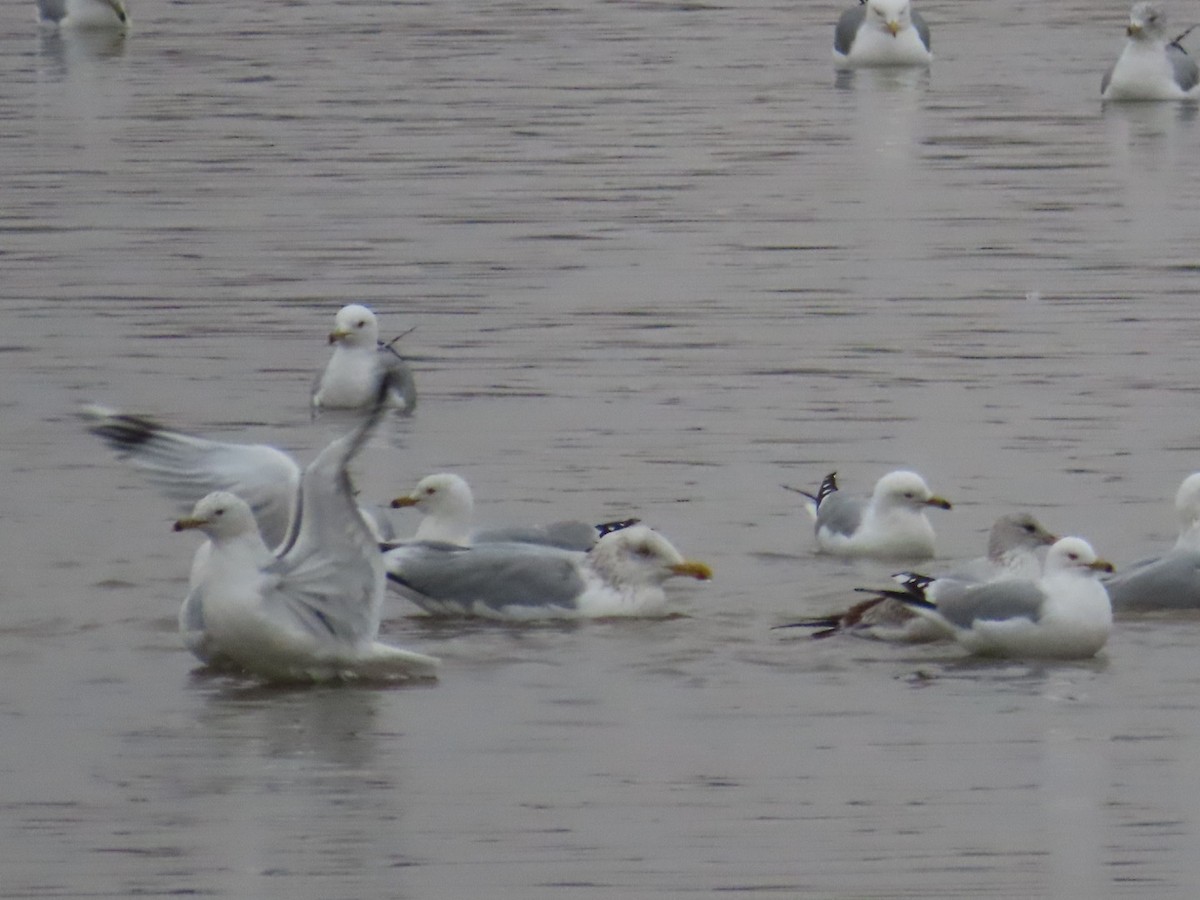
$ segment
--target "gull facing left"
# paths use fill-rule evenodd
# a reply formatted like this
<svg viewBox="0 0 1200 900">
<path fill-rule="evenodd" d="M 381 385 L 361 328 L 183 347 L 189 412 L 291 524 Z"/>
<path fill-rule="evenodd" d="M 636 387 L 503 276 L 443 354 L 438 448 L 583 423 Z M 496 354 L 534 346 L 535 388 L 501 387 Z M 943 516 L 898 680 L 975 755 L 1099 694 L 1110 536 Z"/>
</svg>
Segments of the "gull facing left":
<svg viewBox="0 0 1200 900">
<path fill-rule="evenodd" d="M 200 530 L 211 540 L 211 553 L 193 570 L 191 587 L 180 613 L 180 628 L 186 645 L 200 660 L 219 668 L 231 668 L 268 681 L 322 681 L 357 678 L 396 680 L 435 677 L 438 659 L 377 641 L 386 574 L 375 536 L 364 520 L 355 502 L 347 467 L 366 442 L 383 413 L 388 385 L 385 379 L 372 413 L 352 432 L 334 441 L 303 471 L 288 537 L 274 552 L 263 541 L 249 505 L 233 493 L 218 491 L 198 501 L 191 516 L 175 522 L 175 531 Z"/>
<path fill-rule="evenodd" d="M 374 312 L 361 304 L 349 304 L 336 313 L 334 328 L 328 339 L 334 350 L 325 368 L 315 381 L 311 396 L 313 414 L 322 409 L 358 409 L 368 407 L 374 402 L 379 386 L 385 378 L 390 382 L 392 399 L 404 414 L 413 414 L 417 403 L 417 393 L 413 373 L 391 345 L 380 342 L 378 321 Z"/>
</svg>

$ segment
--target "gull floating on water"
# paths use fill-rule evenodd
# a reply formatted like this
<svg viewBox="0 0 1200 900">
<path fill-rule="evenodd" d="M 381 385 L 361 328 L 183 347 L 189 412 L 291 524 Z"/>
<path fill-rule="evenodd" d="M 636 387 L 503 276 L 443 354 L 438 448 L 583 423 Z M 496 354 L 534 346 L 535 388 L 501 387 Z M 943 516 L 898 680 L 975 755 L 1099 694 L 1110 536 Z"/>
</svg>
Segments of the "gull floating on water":
<svg viewBox="0 0 1200 900">
<path fill-rule="evenodd" d="M 1135 611 L 1200 609 L 1200 472 L 1186 477 L 1177 492 L 1175 503 L 1181 532 L 1173 548 L 1162 556 L 1140 561 L 1105 579 L 1104 583 L 1116 611 Z"/>
<path fill-rule="evenodd" d="M 794 488 L 784 487 L 807 497 L 806 508 L 815 521 L 815 532 L 818 549 L 823 552 L 846 557 L 869 557 L 894 560 L 930 558 L 934 555 L 935 533 L 924 512 L 929 506 L 950 510 L 951 503 L 933 494 L 924 480 L 914 472 L 899 470 L 890 473 L 879 479 L 869 500 L 848 497 L 838 489 L 835 472 L 825 477 L 816 495 Z"/>
<path fill-rule="evenodd" d="M 862 66 L 915 66 L 928 65 L 932 59 L 929 27 L 921 15 L 912 9 L 910 0 L 860 0 L 860 4 L 844 12 L 836 25 L 833 52 L 835 63 L 840 69 Z"/>
<path fill-rule="evenodd" d="M 1111 564 L 1099 558 L 1089 544 L 1078 537 L 1068 537 L 1059 539 L 1048 551 L 1042 576 L 1035 580 L 1012 579 L 979 584 L 945 584 L 935 604 L 925 593 L 929 579 L 911 578 L 900 589 L 880 592 L 901 601 L 950 632 L 961 646 L 974 654 L 1022 658 L 1085 658 L 1093 656 L 1105 645 L 1112 626 L 1112 609 L 1108 595 L 1097 579 L 1098 573 L 1114 571 Z"/>
<path fill-rule="evenodd" d="M 439 660 L 377 641 L 385 584 L 385 569 L 376 538 L 361 516 L 353 497 L 347 466 L 366 442 L 382 413 L 386 398 L 381 390 L 379 404 L 357 429 L 330 444 L 303 472 L 295 505 L 297 511 L 284 545 L 274 552 L 264 543 L 249 505 L 233 493 L 218 491 L 198 501 L 191 515 L 175 523 L 175 531 L 198 529 L 207 536 L 213 547 L 199 571 L 193 570 L 193 582 L 180 613 L 180 628 L 186 645 L 200 660 L 220 668 L 233 668 L 270 681 L 323 681 L 348 678 L 408 679 L 434 677 Z"/>
<path fill-rule="evenodd" d="M 663 583 L 673 576 L 688 576 L 702 581 L 712 578 L 712 570 L 703 563 L 687 559 L 663 536 L 643 525 L 635 525 L 604 535 L 587 553 L 528 543 L 480 543 L 467 547 L 435 543 L 404 544 L 384 553 L 390 583 L 417 606 L 433 615 L 520 620 L 664 615 L 668 610 Z"/>
<path fill-rule="evenodd" d="M 1007 579 L 1034 580 L 1040 576 L 1043 564 L 1037 552 L 1058 540 L 1029 513 L 1016 513 L 998 517 L 989 534 L 987 555 L 924 581 L 924 597 L 936 604 L 946 590 L 957 590 L 963 586 Z M 890 596 L 876 595 L 853 606 L 839 614 L 782 625 L 774 628 L 806 627 L 819 629 L 812 637 L 823 638 L 840 633 L 883 640 L 914 642 L 946 639 L 950 636 L 943 627 L 914 612 L 904 603 Z M 915 576 L 911 573 L 901 573 L 894 577 L 903 585 Z"/>
<path fill-rule="evenodd" d="M 392 508 L 413 508 L 422 514 L 421 522 L 412 540 L 465 546 L 477 543 L 511 542 L 543 544 L 571 550 L 589 550 L 603 534 L 638 523 L 636 518 L 594 525 L 580 521 L 562 521 L 540 526 L 513 526 L 473 530 L 474 506 L 473 493 L 465 479 L 453 473 L 438 473 L 422 478 L 411 493 L 398 497 L 391 502 Z"/>
<path fill-rule="evenodd" d="M 1200 69 L 1179 43 L 1188 32 L 1170 41 L 1165 34 L 1166 14 L 1152 3 L 1139 2 L 1132 7 L 1126 31 L 1128 39 L 1117 61 L 1103 76 L 1101 88 L 1102 99 L 1108 101 L 1157 101 L 1200 97 Z"/>
<path fill-rule="evenodd" d="M 357 409 L 367 407 L 373 402 L 382 378 L 387 377 L 393 386 L 392 395 L 399 408 L 406 414 L 414 412 L 417 402 L 415 381 L 411 370 L 391 346 L 380 342 L 378 319 L 371 310 L 359 304 L 350 304 L 339 310 L 329 340 L 334 350 L 324 370 L 314 383 L 311 400 L 314 413 L 321 409 Z"/>
<path fill-rule="evenodd" d="M 39 21 L 42 25 L 64 28 L 123 31 L 129 27 L 130 19 L 122 0 L 37 0 L 37 13 Z"/>
</svg>

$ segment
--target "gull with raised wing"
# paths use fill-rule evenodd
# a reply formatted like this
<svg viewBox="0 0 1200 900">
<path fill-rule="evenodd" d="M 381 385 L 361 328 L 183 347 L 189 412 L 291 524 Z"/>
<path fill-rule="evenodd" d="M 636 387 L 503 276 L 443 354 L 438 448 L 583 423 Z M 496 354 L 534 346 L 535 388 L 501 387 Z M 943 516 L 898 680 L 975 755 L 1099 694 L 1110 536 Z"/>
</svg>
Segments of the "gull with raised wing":
<svg viewBox="0 0 1200 900">
<path fill-rule="evenodd" d="M 469 546 L 425 542 L 399 545 L 384 553 L 390 585 L 423 610 L 433 615 L 518 620 L 595 618 L 623 616 L 661 616 L 670 613 L 663 583 L 672 576 L 686 576 L 700 580 L 710 580 L 713 571 L 704 563 L 685 559 L 666 538 L 644 525 L 635 525 L 603 535 L 589 551 L 583 552 L 530 543 L 479 543 Z"/>
<path fill-rule="evenodd" d="M 386 575 L 376 536 L 366 524 L 354 499 L 347 467 L 366 442 L 384 409 L 386 384 L 372 413 L 355 430 L 331 443 L 302 473 L 289 534 L 281 547 L 272 552 L 263 541 L 248 503 L 224 490 L 200 499 L 190 516 L 176 522 L 175 531 L 201 530 L 213 546 L 199 572 L 193 571 L 193 582 L 180 613 L 180 627 L 185 643 L 197 657 L 215 667 L 232 669 L 269 681 L 324 681 L 357 678 L 396 680 L 436 677 L 437 659 L 377 641 Z"/>
</svg>

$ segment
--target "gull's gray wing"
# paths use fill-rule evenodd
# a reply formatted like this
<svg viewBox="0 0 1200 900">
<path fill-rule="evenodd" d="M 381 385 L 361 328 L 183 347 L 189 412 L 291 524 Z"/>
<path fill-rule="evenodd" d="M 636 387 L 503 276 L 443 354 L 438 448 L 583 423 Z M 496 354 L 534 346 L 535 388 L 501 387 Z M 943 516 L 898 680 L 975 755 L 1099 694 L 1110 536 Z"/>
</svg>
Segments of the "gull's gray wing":
<svg viewBox="0 0 1200 900">
<path fill-rule="evenodd" d="M 866 16 L 866 8 L 864 3 L 846 11 L 840 16 L 835 28 L 835 35 L 834 50 L 844 55 L 848 55 L 858 30 Z"/>
<path fill-rule="evenodd" d="M 910 15 L 911 21 L 920 39 L 926 50 L 931 51 L 931 39 L 930 30 L 924 18 L 916 10 L 911 10 Z"/>
<path fill-rule="evenodd" d="M 188 508 L 213 491 L 223 490 L 237 494 L 251 506 L 265 543 L 272 547 L 279 545 L 286 535 L 300 478 L 300 467 L 285 453 L 270 446 L 218 442 L 171 430 L 147 419 L 99 406 L 85 406 L 80 411 L 89 431 L 138 468 L 167 496 Z"/>
<path fill-rule="evenodd" d="M 585 558 L 583 554 L 538 544 L 506 543 L 477 544 L 470 547 L 432 543 L 414 543 L 395 548 L 385 555 L 389 581 L 421 608 L 433 613 L 454 612 L 468 616 L 481 608 L 497 612 L 513 607 L 556 607 L 573 610 L 586 585 L 579 567 Z"/>
<path fill-rule="evenodd" d="M 415 411 L 417 404 L 417 393 L 414 375 L 406 362 L 390 345 L 381 343 L 378 349 L 379 364 L 386 378 L 390 381 L 392 393 L 400 404 L 405 415 L 410 415 Z"/>
<path fill-rule="evenodd" d="M 374 639 L 378 631 L 383 594 L 385 573 L 375 534 L 367 525 L 355 501 L 348 466 L 368 440 L 384 411 L 388 385 L 384 382 L 370 415 L 353 431 L 329 444 L 303 472 L 295 517 L 287 540 L 265 572 L 273 581 L 264 590 L 264 604 L 271 612 L 289 616 L 319 638 L 333 638 L 351 644 Z"/>
<path fill-rule="evenodd" d="M 936 610 L 951 624 L 968 630 L 976 621 L 1026 618 L 1035 622 L 1039 619 L 1045 594 L 1037 584 L 1031 581 L 1018 581 L 1014 580 L 988 583 L 979 585 L 962 582 L 952 582 L 939 587 L 936 592 Z M 935 581 L 931 588 L 940 583 Z"/>
<path fill-rule="evenodd" d="M 849 536 L 853 534 L 861 524 L 868 502 L 858 498 L 847 497 L 843 492 L 834 492 L 825 497 L 817 507 L 816 530 L 824 528 L 834 533 Z"/>
<path fill-rule="evenodd" d="M 1177 44 L 1168 44 L 1166 49 L 1169 61 L 1171 65 L 1175 83 L 1184 91 L 1189 91 L 1200 82 L 1200 70 L 1194 60 Z"/>
<path fill-rule="evenodd" d="M 1200 609 L 1200 551 L 1179 551 L 1132 569 L 1120 572 L 1103 580 L 1115 610 L 1167 610 Z"/>
<path fill-rule="evenodd" d="M 514 526 L 485 529 L 472 534 L 472 543 L 519 543 L 538 544 L 565 549 L 585 552 L 595 545 L 598 538 L 597 530 L 594 526 L 582 521 L 562 521 L 539 526 Z"/>
</svg>

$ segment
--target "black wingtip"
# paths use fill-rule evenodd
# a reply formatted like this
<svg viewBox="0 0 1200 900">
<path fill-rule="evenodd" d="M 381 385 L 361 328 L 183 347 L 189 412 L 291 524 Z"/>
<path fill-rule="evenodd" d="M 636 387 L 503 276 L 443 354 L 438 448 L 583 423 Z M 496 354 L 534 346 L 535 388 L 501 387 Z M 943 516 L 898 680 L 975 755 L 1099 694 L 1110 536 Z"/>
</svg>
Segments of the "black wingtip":
<svg viewBox="0 0 1200 900">
<path fill-rule="evenodd" d="M 601 538 L 611 533 L 623 530 L 638 524 L 642 521 L 638 518 L 627 518 L 629 519 L 619 520 L 597 524 L 594 527 L 599 537 Z"/>
</svg>

